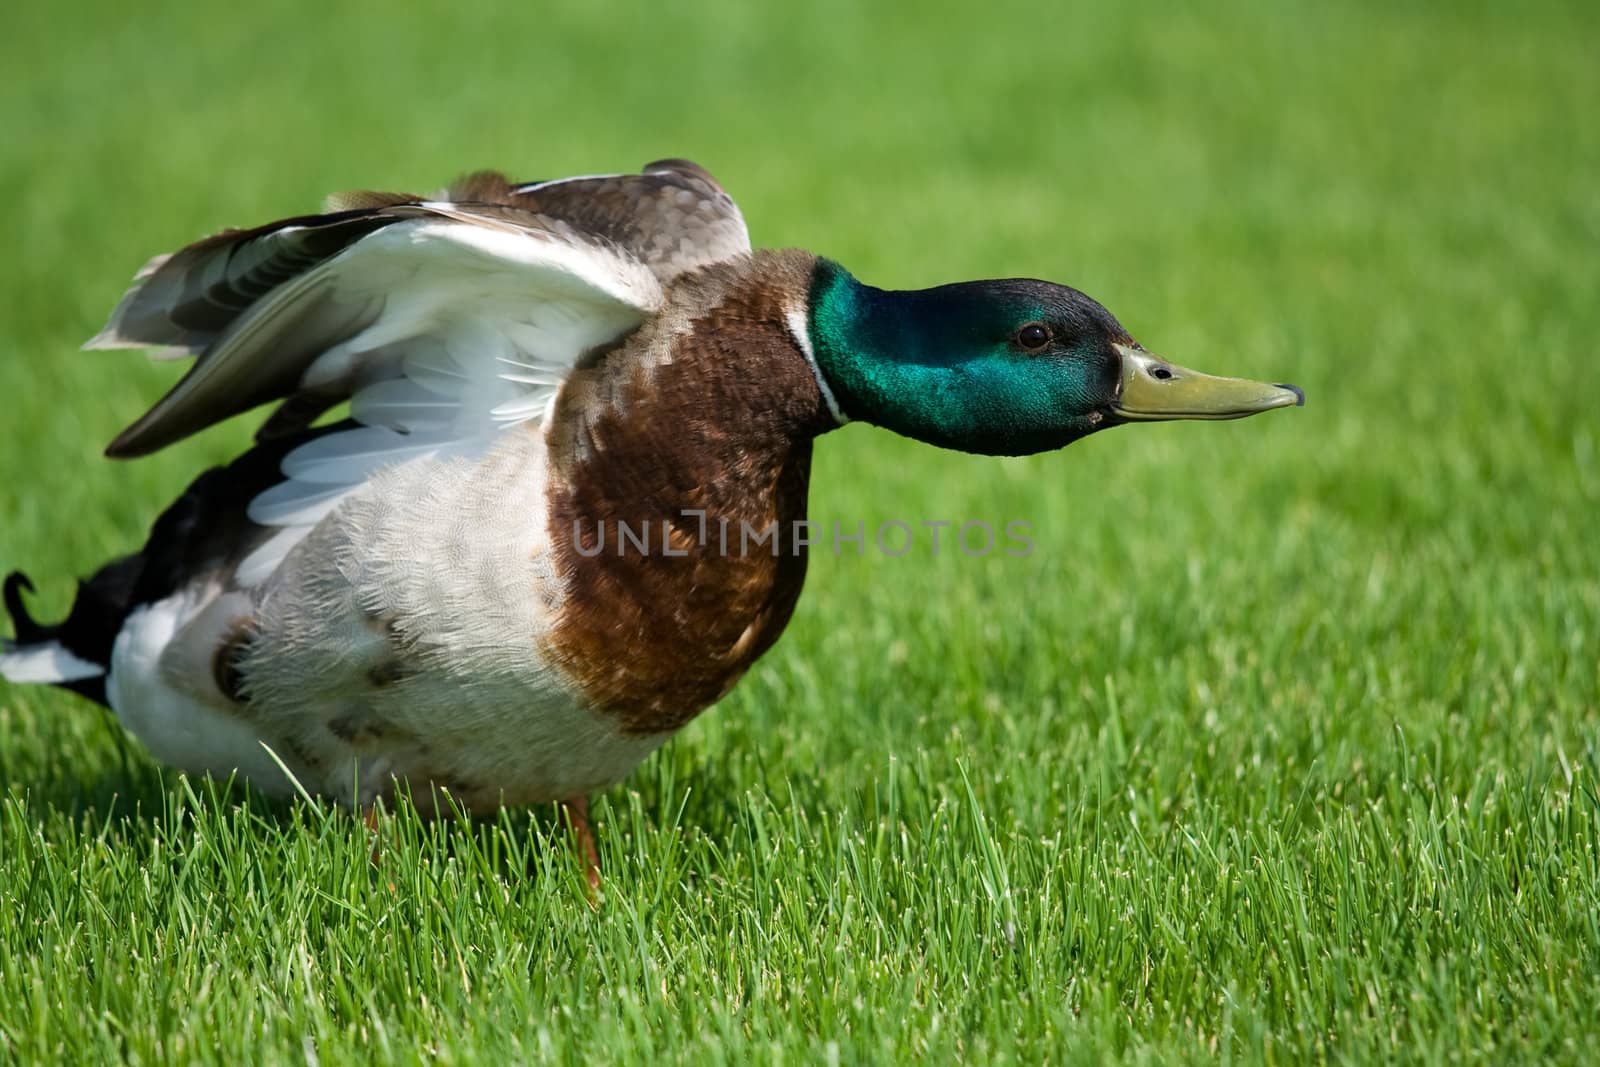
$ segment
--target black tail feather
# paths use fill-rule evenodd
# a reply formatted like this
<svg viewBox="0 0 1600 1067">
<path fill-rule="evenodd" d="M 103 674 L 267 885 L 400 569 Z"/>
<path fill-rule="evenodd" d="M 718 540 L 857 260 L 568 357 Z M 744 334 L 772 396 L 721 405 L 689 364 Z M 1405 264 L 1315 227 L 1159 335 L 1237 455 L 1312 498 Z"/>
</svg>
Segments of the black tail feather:
<svg viewBox="0 0 1600 1067">
<path fill-rule="evenodd" d="M 3 584 L 3 604 L 13 624 L 16 644 L 36 643 L 52 639 L 49 631 L 32 617 L 22 598 L 22 591 L 35 592 L 34 584 L 24 572 L 17 570 L 7 575 Z"/>
<path fill-rule="evenodd" d="M 131 606 L 131 595 L 142 564 L 140 556 L 130 556 L 110 562 L 88 580 L 80 581 L 73 605 L 66 619 L 55 625 L 43 625 L 33 618 L 22 596 L 23 590 L 34 591 L 33 582 L 23 573 L 15 570 L 4 580 L 3 601 L 16 633 L 15 643 L 20 646 L 54 642 L 81 659 L 108 667 L 116 635 Z M 54 683 L 103 704 L 107 703 L 104 676 Z"/>
</svg>

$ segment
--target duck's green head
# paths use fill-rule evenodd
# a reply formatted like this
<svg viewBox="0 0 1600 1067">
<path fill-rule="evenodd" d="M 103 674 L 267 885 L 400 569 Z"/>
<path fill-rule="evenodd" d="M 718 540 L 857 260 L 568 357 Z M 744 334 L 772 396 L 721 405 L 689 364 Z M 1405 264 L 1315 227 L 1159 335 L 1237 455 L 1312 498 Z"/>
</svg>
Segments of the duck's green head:
<svg viewBox="0 0 1600 1067">
<path fill-rule="evenodd" d="M 1297 387 L 1204 375 L 1170 363 L 1146 352 L 1102 305 L 1075 289 L 1040 281 L 1017 279 L 963 283 L 916 291 L 885 291 L 861 284 L 835 263 L 821 259 L 813 277 L 808 326 L 817 366 L 841 413 L 937 445 L 974 453 L 1017 455 L 1056 449 L 1097 430 L 1130 421 L 1174 419 L 1231 419 L 1304 402 Z"/>
</svg>

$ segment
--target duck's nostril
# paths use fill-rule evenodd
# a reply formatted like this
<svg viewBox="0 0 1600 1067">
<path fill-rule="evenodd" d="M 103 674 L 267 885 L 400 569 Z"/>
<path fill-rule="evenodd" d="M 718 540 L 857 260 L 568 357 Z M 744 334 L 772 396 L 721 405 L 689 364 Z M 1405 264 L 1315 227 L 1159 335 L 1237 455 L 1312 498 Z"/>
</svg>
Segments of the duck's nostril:
<svg viewBox="0 0 1600 1067">
<path fill-rule="evenodd" d="M 1173 373 L 1167 367 L 1158 366 L 1151 369 L 1150 373 L 1153 378 L 1163 381 L 1173 378 Z"/>
</svg>

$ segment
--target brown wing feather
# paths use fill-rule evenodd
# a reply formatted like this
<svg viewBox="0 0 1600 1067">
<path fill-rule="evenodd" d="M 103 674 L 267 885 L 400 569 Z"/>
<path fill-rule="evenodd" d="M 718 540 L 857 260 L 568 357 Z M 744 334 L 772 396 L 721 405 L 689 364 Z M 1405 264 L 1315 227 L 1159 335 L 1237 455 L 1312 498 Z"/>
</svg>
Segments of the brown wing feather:
<svg viewBox="0 0 1600 1067">
<path fill-rule="evenodd" d="M 415 194 L 374 191 L 353 191 L 329 195 L 324 202 L 324 211 L 330 213 L 357 210 L 389 207 L 401 204 L 418 203 L 426 199 Z"/>
<path fill-rule="evenodd" d="M 736 204 L 707 170 L 686 159 L 666 159 L 647 164 L 639 174 L 596 176 L 514 184 L 497 171 L 482 171 L 462 177 L 445 191 L 442 198 L 456 202 L 507 206 L 561 219 L 580 229 L 609 240 L 647 264 L 664 283 L 682 274 L 750 251 L 747 229 Z"/>
<path fill-rule="evenodd" d="M 486 170 L 467 175 L 448 186 L 442 199 L 453 202 L 513 205 L 514 184 L 498 171 Z"/>
<path fill-rule="evenodd" d="M 665 284 L 679 275 L 750 251 L 748 233 L 738 207 L 707 170 L 687 160 L 672 159 L 648 163 L 641 174 L 572 179 L 515 187 L 510 202 L 523 209 L 559 217 L 584 230 L 605 237 L 646 263 Z"/>
</svg>

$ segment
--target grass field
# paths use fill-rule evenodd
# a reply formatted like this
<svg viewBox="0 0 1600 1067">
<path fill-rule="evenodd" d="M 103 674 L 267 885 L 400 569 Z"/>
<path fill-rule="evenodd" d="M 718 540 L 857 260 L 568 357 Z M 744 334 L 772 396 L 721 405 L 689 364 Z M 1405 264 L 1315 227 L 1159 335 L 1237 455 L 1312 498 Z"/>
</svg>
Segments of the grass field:
<svg viewBox="0 0 1600 1067">
<path fill-rule="evenodd" d="M 593 910 L 549 810 L 467 827 L 392 818 L 376 869 L 358 821 L 316 805 L 279 805 L 162 772 L 99 711 L 57 692 L 0 686 L 0 1062 L 783 1061 L 1098 1061 L 1583 1061 L 1600 1041 L 1600 126 L 1600 21 L 1591 5 L 1378 4 L 1050 5 L 698 5 L 667 17 L 596 6 L 264 4 L 241 9 L 162 3 L 19 6 L 0 45 L 0 191 L 8 205 L 0 341 L 0 566 L 31 571 L 44 617 L 65 610 L 74 576 L 131 547 L 186 478 L 247 440 L 249 419 L 131 465 L 101 461 L 100 448 L 175 376 L 131 353 L 77 353 L 144 259 L 211 230 L 302 212 L 338 188 L 431 188 L 462 171 L 497 165 L 527 178 L 626 169 L 668 154 L 700 159 L 740 198 L 757 244 L 807 246 L 886 286 L 1021 274 L 1070 282 L 1103 300 L 1152 350 L 1203 369 L 1300 383 L 1310 406 L 1241 423 L 1123 428 L 1050 455 L 1004 462 L 941 452 L 856 425 L 819 444 L 812 513 L 821 521 L 1031 521 L 1037 550 L 1029 559 L 819 554 L 790 632 L 729 698 L 596 804 L 606 894 Z"/>
</svg>

